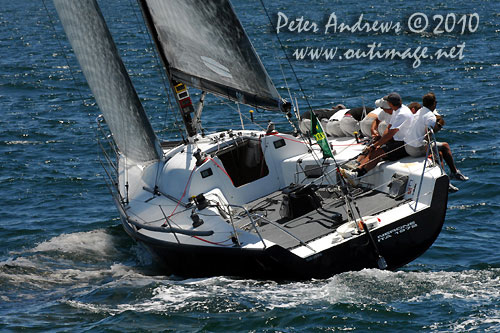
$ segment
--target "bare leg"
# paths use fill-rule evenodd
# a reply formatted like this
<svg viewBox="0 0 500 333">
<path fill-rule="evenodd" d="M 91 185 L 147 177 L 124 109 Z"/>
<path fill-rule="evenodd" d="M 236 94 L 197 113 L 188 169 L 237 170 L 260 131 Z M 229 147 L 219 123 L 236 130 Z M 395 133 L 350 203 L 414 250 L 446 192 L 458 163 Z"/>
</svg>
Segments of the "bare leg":
<svg viewBox="0 0 500 333">
<path fill-rule="evenodd" d="M 449 144 L 443 141 L 442 145 L 439 146 L 439 150 L 442 155 L 444 160 L 450 169 L 451 173 L 456 173 L 457 171 L 451 151 Z"/>
<path fill-rule="evenodd" d="M 383 149 L 377 148 L 379 149 L 371 149 L 366 156 L 361 154 L 358 159 L 359 165 L 356 169 L 352 171 L 340 168 L 340 172 L 342 175 L 351 185 L 356 186 L 359 182 L 359 177 L 364 176 L 367 172 L 375 167 L 378 163 L 386 154 Z"/>
<path fill-rule="evenodd" d="M 444 171 L 444 159 L 443 155 L 441 151 L 439 151 L 438 154 L 439 154 L 440 162 L 442 168 Z"/>
<path fill-rule="evenodd" d="M 368 171 L 374 168 L 385 155 L 386 154 L 384 150 L 379 148 L 379 149 L 372 150 L 369 154 L 362 159 L 361 159 L 359 168 L 361 169 L 362 168 Z"/>
</svg>

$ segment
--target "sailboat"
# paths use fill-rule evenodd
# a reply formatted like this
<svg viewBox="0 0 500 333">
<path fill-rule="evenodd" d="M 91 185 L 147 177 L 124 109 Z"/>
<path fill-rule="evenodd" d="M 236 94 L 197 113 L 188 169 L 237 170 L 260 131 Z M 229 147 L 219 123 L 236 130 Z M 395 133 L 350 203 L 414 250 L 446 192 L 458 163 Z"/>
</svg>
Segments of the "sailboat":
<svg viewBox="0 0 500 333">
<path fill-rule="evenodd" d="M 208 134 L 200 131 L 203 97 L 207 93 L 265 110 L 276 110 L 276 117 L 284 117 L 291 121 L 298 104 L 284 101 L 279 95 L 228 0 L 138 0 L 142 13 L 165 70 L 185 128 L 186 138 L 180 142 L 162 142 L 154 132 L 120 57 L 96 0 L 53 0 L 61 22 L 103 116 L 98 119 L 99 128 L 112 134 L 106 136 L 112 149 L 106 154 L 105 167 L 109 186 L 125 231 L 137 242 L 147 248 L 165 273 L 182 277 L 227 276 L 282 280 L 297 280 L 328 277 L 342 272 L 370 268 L 395 270 L 418 258 L 434 243 L 442 228 L 446 211 L 449 180 L 436 157 L 415 158 L 407 157 L 395 162 L 384 161 L 362 179 L 359 186 L 353 187 L 342 178 L 338 167 L 356 158 L 365 146 L 354 137 L 328 138 L 321 129 L 314 134 L 320 145 L 299 133 L 280 133 L 271 126 L 260 130 L 235 128 Z M 197 106 L 190 96 L 189 87 L 204 91 Z M 325 154 L 325 141 L 331 153 Z"/>
</svg>

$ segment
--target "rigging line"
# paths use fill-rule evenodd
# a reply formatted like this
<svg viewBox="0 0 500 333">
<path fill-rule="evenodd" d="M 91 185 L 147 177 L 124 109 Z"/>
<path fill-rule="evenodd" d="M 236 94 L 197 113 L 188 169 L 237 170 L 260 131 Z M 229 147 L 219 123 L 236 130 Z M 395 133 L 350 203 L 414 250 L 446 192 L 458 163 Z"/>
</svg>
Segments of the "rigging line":
<svg viewBox="0 0 500 333">
<path fill-rule="evenodd" d="M 133 5 L 132 0 L 129 1 L 131 10 L 134 14 L 138 27 L 140 27 L 140 34 L 142 39 L 145 46 L 152 50 L 151 54 L 156 63 L 167 99 L 168 104 L 167 107 L 165 120 L 164 127 L 167 128 L 168 116 L 170 110 L 174 117 L 174 129 L 176 126 L 179 130 L 180 128 L 178 123 L 177 114 L 174 110 L 172 104 L 164 73 L 161 69 L 163 69 L 159 61 L 157 53 L 154 45 L 151 39 L 151 37 L 145 24 L 144 20 L 142 20 L 142 25 L 136 10 L 136 9 Z M 161 163 L 158 163 L 157 167 L 157 171 L 155 179 L 155 188 L 157 185 L 160 177 L 161 169 Z M 149 36 L 147 41 L 144 35 Z M 140 8 L 139 0 L 137 0 L 137 3 Z"/>
<path fill-rule="evenodd" d="M 243 130 L 245 129 L 242 115 L 240 108 L 240 104 L 238 102 L 237 105 L 237 110 L 239 114 L 240 118 L 241 126 Z"/>
<path fill-rule="evenodd" d="M 371 191 L 378 190 L 383 191 L 381 190 L 393 181 L 391 180 L 388 181 L 379 185 L 379 186 L 371 188 Z M 361 183 L 362 179 L 372 176 L 373 176 L 373 172 L 357 178 L 360 180 Z M 314 180 L 310 183 L 314 184 L 319 180 L 326 176 L 324 175 L 323 175 Z M 327 172 L 327 174 L 330 174 L 336 172 L 336 168 L 332 170 Z M 396 150 L 395 148 L 393 151 L 392 149 L 389 153 Z M 429 158 L 426 156 L 424 156 L 424 158 Z M 381 162 L 385 161 L 386 160 L 382 160 Z M 368 161 L 372 161 L 374 160 L 370 160 Z"/>
<path fill-rule="evenodd" d="M 310 104 L 307 96 L 294 69 L 288 56 L 284 49 L 284 47 L 277 33 L 275 33 L 277 39 L 288 63 L 292 71 L 299 86 L 299 88 L 302 93 L 311 112 L 314 112 Z M 277 31 L 271 19 L 263 1 L 264 0 L 259 0 L 268 18 L 269 22 L 273 29 L 273 31 Z M 292 105 L 293 105 L 293 102 L 283 70 L 281 63 L 278 59 L 282 73 L 284 79 L 289 93 Z M 319 159 L 316 155 L 311 144 L 311 150 L 313 158 L 320 167 L 321 165 Z M 306 141 L 305 134 L 295 128 L 302 140 Z M 287 118 L 293 128 L 295 127 L 290 119 Z"/>
<path fill-rule="evenodd" d="M 157 66 L 162 82 L 166 95 L 168 103 L 167 112 L 167 117 L 165 120 L 165 127 L 167 127 L 168 112 L 169 110 L 173 113 L 174 117 L 174 127 L 182 132 L 182 127 L 179 123 L 177 116 L 177 112 L 175 112 L 172 103 L 170 92 L 167 85 L 166 81 L 165 74 L 162 70 L 163 67 L 160 62 L 156 47 L 146 26 L 144 19 L 142 20 L 142 25 L 140 24 L 141 20 L 138 19 L 137 13 L 133 10 L 137 20 L 138 24 L 146 27 L 145 32 L 141 28 L 141 32 L 147 34 L 149 42 L 149 47 L 152 51 L 153 57 L 155 59 Z M 140 8 L 140 0 L 136 0 Z M 146 46 L 148 43 L 145 42 Z"/>
<path fill-rule="evenodd" d="M 364 101 L 364 97 L 362 95 L 361 97 L 362 101 L 363 109 L 362 117 L 365 118 L 367 114 L 366 106 Z"/>
<path fill-rule="evenodd" d="M 148 32 L 147 27 L 143 31 L 143 27 L 145 26 L 144 20 L 142 20 L 142 24 L 137 13 L 137 9 L 133 5 L 133 0 L 130 0 L 129 3 L 131 11 L 133 12 L 136 20 L 137 26 L 140 27 L 139 35 L 142 37 L 143 43 L 146 47 L 146 51 L 149 49 L 153 59 L 155 60 L 160 72 L 160 77 L 167 96 L 166 96 L 170 106 L 170 110 L 172 110 L 172 105 L 170 101 L 170 95 L 168 94 L 168 90 L 165 79 L 163 71 L 161 70 L 161 66 L 158 60 L 158 57 L 155 51 L 155 49 L 150 36 Z M 177 123 L 177 116 L 175 112 L 173 112 L 175 120 L 175 123 Z M 165 121 L 164 127 L 167 127 L 168 113 Z M 144 36 L 147 35 L 149 39 L 149 43 Z M 135 1 L 138 3 L 140 0 Z M 168 106 L 167 109 L 168 112 Z"/>
<path fill-rule="evenodd" d="M 156 161 L 157 167 L 155 180 L 154 187 L 157 188 L 158 188 L 158 183 L 161 176 L 162 171 L 167 162 L 167 160 L 162 161 L 160 157 L 160 159 L 157 163 Z M 162 150 L 162 155 L 165 156 L 165 153 L 163 153 L 163 148 Z"/>
<path fill-rule="evenodd" d="M 301 91 L 308 106 L 312 113 L 312 108 L 310 104 L 307 96 L 294 69 L 288 56 L 284 49 L 284 47 L 277 33 L 275 33 L 277 39 L 288 63 L 292 71 L 299 86 L 300 91 Z M 260 0 L 260 2 L 273 29 L 273 31 L 276 31 L 276 28 L 273 23 L 271 19 L 263 1 L 264 0 Z"/>
<path fill-rule="evenodd" d="M 301 139 L 310 147 L 309 152 L 312 156 L 316 164 L 320 167 L 322 167 L 322 162 L 321 164 L 320 159 L 313 148 L 313 144 L 308 140 L 306 138 L 304 134 L 299 130 L 298 132 Z M 232 106 L 219 96 L 214 96 L 217 98 L 232 109 L 236 111 L 238 110 Z M 267 130 L 257 122 L 253 122 L 255 125 L 263 131 Z M 242 114 L 247 120 L 252 121 L 249 117 L 244 114 Z"/>
<path fill-rule="evenodd" d="M 310 145 L 305 141 L 300 141 L 293 139 L 288 138 L 277 134 L 278 133 L 271 133 L 266 135 L 271 136 L 275 136 L 281 138 L 285 140 L 288 140 L 293 142 L 300 143 L 306 145 Z"/>
<path fill-rule="evenodd" d="M 295 106 L 293 102 L 293 98 L 286 78 L 285 75 L 282 64 L 276 51 L 276 47 L 274 41 L 272 41 L 274 52 L 275 50 L 275 59 L 278 61 L 280 69 L 290 100 L 290 102 L 294 111 L 294 113 L 298 121 L 300 121 L 300 117 L 297 112 Z M 291 118 L 287 115 L 285 115 L 285 117 L 290 125 L 292 126 L 293 130 L 297 133 L 299 132 Z M 298 105 L 297 108 L 298 110 Z"/>
<path fill-rule="evenodd" d="M 161 218 L 153 220 L 146 220 L 139 215 L 135 212 L 130 210 L 127 211 L 128 217 L 133 217 L 137 219 L 138 220 L 140 220 L 141 224 L 147 225 L 151 225 L 158 222 L 163 221 L 164 218 Z M 156 206 L 158 205 L 154 205 L 152 206 Z M 139 199 L 138 202 L 140 202 Z"/>
<path fill-rule="evenodd" d="M 54 33 L 55 38 L 61 50 L 61 52 L 64 58 L 69 70 L 71 76 L 78 94 L 82 102 L 83 106 L 88 106 L 85 104 L 85 100 L 81 92 L 76 83 L 77 82 L 71 66 L 65 52 L 60 40 L 57 36 L 57 32 L 51 15 L 46 5 L 45 0 L 42 0 L 45 9 L 49 18 L 49 21 L 52 29 Z"/>
<path fill-rule="evenodd" d="M 335 147 L 346 147 L 350 146 L 363 145 L 363 144 L 361 141 L 360 143 L 344 144 L 330 144 L 330 146 Z"/>
<path fill-rule="evenodd" d="M 234 183 L 232 179 L 225 169 L 220 166 L 213 158 L 209 157 L 206 158 L 210 160 L 225 174 L 226 174 L 229 179 L 233 185 L 234 187 Z"/>
<path fill-rule="evenodd" d="M 319 160 L 319 158 L 316 154 L 312 146 L 315 144 L 308 143 L 310 142 L 305 138 L 304 134 L 299 131 L 299 135 L 300 137 L 303 141 L 294 140 L 287 138 L 283 137 L 281 137 L 285 139 L 302 143 L 310 147 L 310 152 L 318 166 L 322 167 L 322 165 Z M 224 103 L 231 108 L 236 111 L 238 111 L 237 109 L 232 106 L 223 99 L 217 96 L 215 96 L 219 99 Z M 265 130 L 265 127 L 261 126 L 259 123 L 255 122 L 253 123 L 262 130 Z M 248 120 L 251 121 L 249 117 L 244 114 L 239 113 Z M 269 135 L 274 135 L 280 137 L 282 136 L 280 136 L 272 133 Z"/>
<path fill-rule="evenodd" d="M 292 106 L 293 104 L 293 100 L 291 94 L 290 87 L 289 89 L 288 83 L 286 79 L 282 64 L 278 55 L 276 51 L 276 47 L 274 41 L 272 41 L 274 52 L 275 50 L 275 58 L 278 62 L 279 64 L 280 70 L 282 74 L 283 79 L 285 83 L 285 86 L 287 90 L 289 97 L 292 102 Z"/>
<path fill-rule="evenodd" d="M 193 174 L 197 167 L 195 166 L 191 172 L 185 187 L 184 190 L 184 191 L 181 197 L 177 203 L 177 204 L 172 212 L 167 218 L 165 222 L 162 226 L 165 226 L 167 222 L 167 220 L 173 216 L 180 203 L 184 197 L 185 195 L 190 182 Z"/>
<path fill-rule="evenodd" d="M 307 96 L 304 90 L 287 54 L 284 49 L 283 45 L 277 33 L 276 32 L 276 37 L 278 41 L 288 63 L 292 71 L 299 86 L 299 88 L 302 93 L 311 112 L 314 112 L 310 104 Z M 311 153 L 316 163 L 321 166 L 319 159 L 312 148 L 312 143 L 306 139 L 305 135 L 299 130 L 297 130 L 291 120 L 287 117 L 288 121 L 297 132 L 301 139 L 310 144 L 311 148 Z M 280 66 L 280 70 L 282 71 L 282 75 L 284 80 L 291 100 L 292 105 L 293 107 L 293 101 L 287 81 L 284 74 L 283 68 L 279 59 L 279 57 L 276 57 Z M 275 27 L 262 0 L 259 0 L 274 31 L 276 31 Z M 273 44 L 274 47 L 274 41 Z"/>
<path fill-rule="evenodd" d="M 213 245 L 226 246 L 233 246 L 230 244 L 223 244 L 223 243 L 231 240 L 231 238 L 229 238 L 221 242 L 215 242 L 209 241 L 200 237 L 196 236 L 191 236 L 194 238 L 199 240 Z"/>
<path fill-rule="evenodd" d="M 215 97 L 232 109 L 237 112 L 239 112 L 238 109 L 237 109 L 230 104 L 225 100 L 222 98 L 218 96 L 214 95 Z M 260 125 L 260 124 L 256 122 L 252 123 L 254 124 L 262 130 L 264 131 L 265 129 L 265 127 Z M 251 119 L 247 116 L 245 114 L 241 113 L 242 116 L 247 120 L 251 122 Z"/>
<path fill-rule="evenodd" d="M 60 49 L 62 55 L 65 61 L 69 71 L 71 77 L 78 95 L 81 102 L 84 107 L 90 107 L 93 105 L 86 103 L 82 93 L 78 86 L 75 74 L 69 61 L 68 57 L 66 53 L 56 30 L 53 17 L 47 7 L 45 0 L 42 0 L 43 5 L 48 17 L 52 31 Z M 94 132 L 95 138 L 98 143 L 99 141 L 99 132 L 95 125 L 95 123 L 89 112 L 86 112 L 90 126 Z M 100 155 L 101 153 L 99 149 L 99 145 L 96 145 L 96 150 L 97 160 L 100 160 Z M 103 177 L 105 180 L 105 176 L 103 173 Z"/>
<path fill-rule="evenodd" d="M 164 227 L 165 225 L 166 222 L 171 229 L 172 229 L 172 227 L 169 220 L 166 215 L 161 205 L 158 205 L 159 208 L 163 215 L 165 219 L 165 223 L 161 226 Z M 178 244 L 182 244 L 181 243 L 178 238 L 176 233 L 174 231 L 173 234 L 175 238 L 176 239 Z"/>
<path fill-rule="evenodd" d="M 291 105 L 294 110 L 294 114 L 295 114 L 298 121 L 300 121 L 300 116 L 298 116 L 296 110 L 295 112 L 295 107 L 289 86 L 284 73 L 283 67 L 279 58 L 276 52 L 276 49 L 274 41 L 272 41 L 274 52 L 275 50 L 275 59 L 277 59 L 282 75 L 290 100 Z M 299 132 L 291 118 L 287 115 L 285 115 L 285 117 L 295 132 L 297 133 Z M 298 110 L 298 105 L 297 108 Z"/>
<path fill-rule="evenodd" d="M 223 99 L 217 96 L 216 97 L 221 101 L 235 111 L 236 111 L 247 120 L 250 121 L 252 120 L 247 116 L 239 111 L 239 106 L 238 104 L 238 109 L 232 106 Z M 276 134 L 272 133 L 268 135 L 273 135 L 284 139 L 294 141 L 305 144 L 305 145 L 309 145 L 309 144 L 301 134 L 301 138 L 305 141 L 301 141 L 290 139 L 291 138 L 282 137 Z M 254 121 L 253 124 L 254 124 L 263 131 L 267 128 Z M 207 127 L 210 128 L 218 128 L 216 127 Z M 284 124 L 289 124 L 288 122 L 286 123 L 281 123 Z"/>
<path fill-rule="evenodd" d="M 139 36 L 140 34 L 144 44 L 144 45 L 148 45 L 146 38 L 144 36 L 144 31 L 142 30 L 142 26 L 140 22 L 140 20 L 137 14 L 136 9 L 133 5 L 132 0 L 129 0 L 129 4 L 131 12 L 133 12 L 136 20 L 137 25 L 140 27 Z M 137 1 L 138 3 L 138 0 Z"/>
<path fill-rule="evenodd" d="M 346 208 L 348 211 L 348 215 L 354 217 L 353 209 L 352 208 L 350 199 L 349 201 L 350 196 L 352 199 L 352 194 L 350 190 L 347 185 L 346 181 L 340 173 L 340 168 L 339 164 L 338 164 L 334 154 L 332 154 L 331 159 L 332 157 L 335 167 L 335 169 L 337 173 L 337 175 L 340 175 L 340 182 L 346 190 L 346 193 L 343 192 L 345 191 L 341 191 L 344 197 L 344 200 L 346 204 Z M 352 202 L 356 209 L 361 220 L 362 217 L 358 209 L 354 200 L 352 200 Z M 325 179 L 330 176 L 328 172 L 325 174 L 321 176 L 326 178 Z M 336 183 L 329 179 L 327 180 L 332 184 Z M 324 166 L 321 163 L 320 167 Z M 318 159 L 318 163 L 319 165 L 319 161 Z M 324 162 L 326 159 L 325 157 Z"/>
</svg>

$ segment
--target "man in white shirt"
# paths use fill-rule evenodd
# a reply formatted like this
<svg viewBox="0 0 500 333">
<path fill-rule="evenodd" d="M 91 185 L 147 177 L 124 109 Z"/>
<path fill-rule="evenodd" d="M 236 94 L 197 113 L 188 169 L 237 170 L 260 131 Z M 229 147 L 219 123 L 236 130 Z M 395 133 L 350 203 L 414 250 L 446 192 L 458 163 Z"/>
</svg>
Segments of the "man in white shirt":
<svg viewBox="0 0 500 333">
<path fill-rule="evenodd" d="M 379 139 L 385 131 L 386 128 L 391 116 L 388 110 L 392 110 L 386 101 L 381 98 L 375 101 L 375 105 L 377 108 L 367 114 L 367 116 L 360 121 L 360 126 L 362 134 L 366 137 L 371 138 L 375 141 Z"/>
<path fill-rule="evenodd" d="M 356 185 L 359 181 L 358 177 L 361 177 L 376 166 L 381 159 L 385 159 L 393 161 L 404 157 L 408 155 L 404 147 L 404 140 L 406 136 L 413 118 L 413 114 L 408 107 L 402 104 L 402 100 L 399 94 L 394 92 L 384 97 L 384 100 L 387 101 L 390 107 L 389 113 L 392 114 L 387 129 L 380 139 L 373 143 L 369 148 L 368 154 L 359 161 L 359 166 L 353 171 L 341 168 L 340 171 L 345 178 L 353 185 Z"/>
<path fill-rule="evenodd" d="M 437 104 L 435 94 L 430 92 L 423 96 L 423 107 L 416 112 L 412 120 L 407 134 L 404 140 L 406 144 L 405 149 L 408 154 L 413 157 L 418 157 L 425 156 L 427 149 L 428 140 L 425 139 L 428 130 L 434 127 L 436 123 L 436 117 L 433 112 L 435 109 Z"/>
<path fill-rule="evenodd" d="M 450 179 L 454 179 L 462 181 L 466 181 L 470 178 L 466 176 L 456 167 L 449 144 L 446 142 L 435 142 L 441 159 L 444 160 L 450 169 L 450 173 L 449 175 Z M 436 117 L 436 124 L 434 127 L 434 134 L 441 130 L 445 123 L 443 117 L 434 109 L 434 114 Z M 449 192 L 455 192 L 459 190 L 458 188 L 450 183 L 449 186 Z"/>
</svg>

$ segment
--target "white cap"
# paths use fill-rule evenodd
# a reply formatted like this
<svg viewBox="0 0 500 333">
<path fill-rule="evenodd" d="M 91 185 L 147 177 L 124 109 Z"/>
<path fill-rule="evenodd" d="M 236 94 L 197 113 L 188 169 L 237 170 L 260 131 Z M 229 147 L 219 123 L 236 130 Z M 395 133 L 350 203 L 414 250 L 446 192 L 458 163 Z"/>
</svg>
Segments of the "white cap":
<svg viewBox="0 0 500 333">
<path fill-rule="evenodd" d="M 382 98 L 375 100 L 375 104 L 378 108 L 379 107 L 383 109 L 389 109 L 391 108 L 388 103 L 387 100 L 385 100 Z"/>
</svg>

